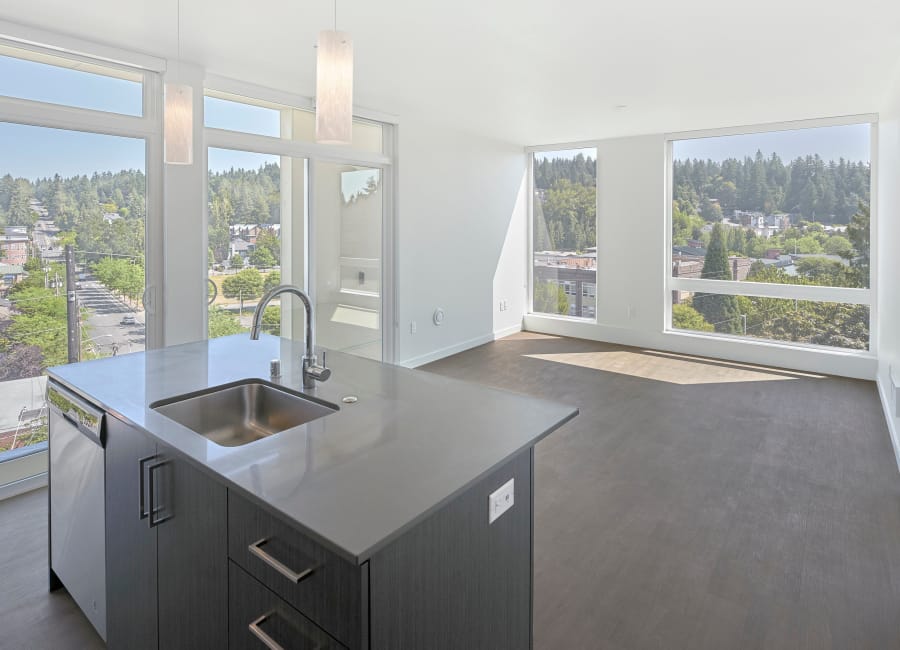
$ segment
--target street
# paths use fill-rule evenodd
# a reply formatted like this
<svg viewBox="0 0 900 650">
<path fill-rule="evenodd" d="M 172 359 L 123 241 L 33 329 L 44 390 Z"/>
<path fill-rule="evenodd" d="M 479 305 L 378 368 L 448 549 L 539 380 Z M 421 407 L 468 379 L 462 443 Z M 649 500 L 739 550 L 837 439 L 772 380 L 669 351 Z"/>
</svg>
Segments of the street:
<svg viewBox="0 0 900 650">
<path fill-rule="evenodd" d="M 82 332 L 82 340 L 87 342 L 101 357 L 145 350 L 145 333 L 144 312 L 135 310 L 118 297 L 114 295 L 101 283 L 89 277 L 79 283 L 77 293 L 81 306 L 88 310 L 86 331 Z M 120 322 L 126 316 L 135 316 L 135 325 L 124 325 Z"/>
<path fill-rule="evenodd" d="M 58 229 L 52 220 L 48 219 L 39 219 L 36 223 L 34 228 L 33 235 L 34 244 L 37 246 L 41 253 L 42 260 L 53 262 L 62 261 L 63 253 L 55 239 Z"/>
<path fill-rule="evenodd" d="M 111 356 L 115 354 L 142 351 L 145 347 L 145 327 L 143 311 L 134 309 L 96 280 L 89 276 L 77 283 L 77 293 L 80 305 L 87 310 L 86 326 L 82 334 L 82 338 L 99 356 Z M 59 230 L 52 219 L 42 218 L 36 222 L 33 233 L 34 244 L 40 251 L 42 259 L 46 262 L 64 262 L 64 253 L 55 237 Z M 121 324 L 125 316 L 133 316 L 135 320 L 133 325 Z"/>
</svg>

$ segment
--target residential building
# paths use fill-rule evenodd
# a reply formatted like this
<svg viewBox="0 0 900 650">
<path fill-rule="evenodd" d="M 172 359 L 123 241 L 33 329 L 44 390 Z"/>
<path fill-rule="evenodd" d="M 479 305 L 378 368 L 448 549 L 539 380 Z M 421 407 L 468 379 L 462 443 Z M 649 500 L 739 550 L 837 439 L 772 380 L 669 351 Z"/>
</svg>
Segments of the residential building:
<svg viewBox="0 0 900 650">
<path fill-rule="evenodd" d="M 11 265 L 24 265 L 28 258 L 28 254 L 30 243 L 30 239 L 25 228 L 13 227 L 6 227 L 0 237 L 0 263 Z"/>
</svg>

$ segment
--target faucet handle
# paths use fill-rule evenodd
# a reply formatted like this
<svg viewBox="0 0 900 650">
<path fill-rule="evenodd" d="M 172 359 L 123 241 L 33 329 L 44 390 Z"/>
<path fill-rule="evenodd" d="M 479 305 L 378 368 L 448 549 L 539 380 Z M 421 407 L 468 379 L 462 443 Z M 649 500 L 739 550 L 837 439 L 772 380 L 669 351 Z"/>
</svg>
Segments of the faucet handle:
<svg viewBox="0 0 900 650">
<path fill-rule="evenodd" d="M 321 365 L 323 368 L 327 368 L 326 363 L 326 350 L 323 349 L 321 352 Z"/>
</svg>

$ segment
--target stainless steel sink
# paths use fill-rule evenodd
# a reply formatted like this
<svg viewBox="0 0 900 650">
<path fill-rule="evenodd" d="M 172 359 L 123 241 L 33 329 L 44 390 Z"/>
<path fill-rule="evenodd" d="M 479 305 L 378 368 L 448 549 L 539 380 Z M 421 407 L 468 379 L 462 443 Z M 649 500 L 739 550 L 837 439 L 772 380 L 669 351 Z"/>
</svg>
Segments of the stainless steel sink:
<svg viewBox="0 0 900 650">
<path fill-rule="evenodd" d="M 151 404 L 150 408 L 218 444 L 224 446 L 240 446 L 323 417 L 337 411 L 339 407 L 258 379 L 248 379 L 162 400 Z"/>
</svg>

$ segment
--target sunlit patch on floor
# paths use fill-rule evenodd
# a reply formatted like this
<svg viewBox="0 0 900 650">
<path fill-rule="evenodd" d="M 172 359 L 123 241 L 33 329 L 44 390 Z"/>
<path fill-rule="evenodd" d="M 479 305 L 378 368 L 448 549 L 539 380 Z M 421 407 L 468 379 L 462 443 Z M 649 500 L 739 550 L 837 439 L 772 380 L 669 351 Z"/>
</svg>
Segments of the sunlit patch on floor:
<svg viewBox="0 0 900 650">
<path fill-rule="evenodd" d="M 713 360 L 667 352 L 644 350 L 611 350 L 605 351 L 526 354 L 526 357 L 653 380 L 682 385 L 788 380 L 806 378 L 824 378 L 823 375 L 770 368 L 734 362 Z"/>
<path fill-rule="evenodd" d="M 369 309 L 342 304 L 338 304 L 335 308 L 330 320 L 333 322 L 342 323 L 358 327 L 362 327 L 370 329 L 379 329 L 379 315 L 377 310 Z"/>
<path fill-rule="evenodd" d="M 509 342 L 513 343 L 528 340 L 560 340 L 562 337 L 534 332 L 522 331 L 510 336 L 503 338 L 497 340 L 497 343 Z"/>
</svg>

